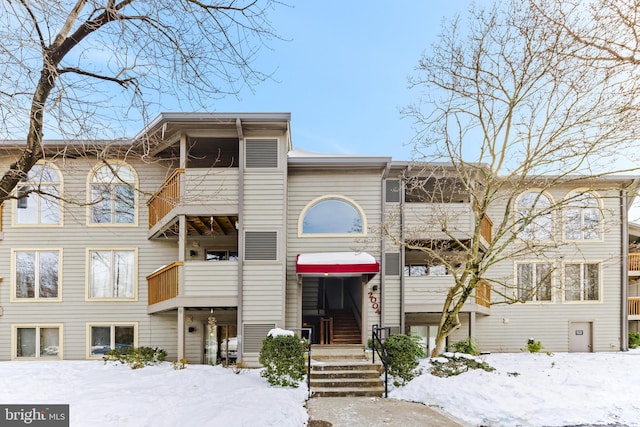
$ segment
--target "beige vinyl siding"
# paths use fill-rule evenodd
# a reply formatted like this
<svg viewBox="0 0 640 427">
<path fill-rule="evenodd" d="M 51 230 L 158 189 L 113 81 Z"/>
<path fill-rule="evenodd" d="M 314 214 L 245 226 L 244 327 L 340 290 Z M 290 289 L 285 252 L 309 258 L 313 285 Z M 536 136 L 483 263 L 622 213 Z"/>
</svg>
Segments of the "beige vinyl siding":
<svg viewBox="0 0 640 427">
<path fill-rule="evenodd" d="M 284 224 L 286 216 L 286 198 L 287 184 L 286 163 L 287 141 L 285 135 L 278 135 L 278 167 L 253 167 L 244 169 L 243 208 L 241 215 L 242 226 L 245 233 L 256 232 L 267 232 L 276 233 L 276 247 L 275 260 L 271 261 L 243 260 L 243 314 L 242 323 L 272 323 L 279 327 L 285 327 L 285 260 L 286 236 Z M 272 136 L 252 135 L 248 139 L 273 140 Z M 247 359 L 246 361 L 253 364 L 257 361 Z M 244 250 L 246 255 L 247 251 L 246 244 Z"/>
<path fill-rule="evenodd" d="M 618 192 L 601 191 L 604 221 L 603 236 L 602 240 L 565 242 L 562 234 L 562 219 L 559 215 L 555 217 L 555 234 L 558 245 L 557 250 L 547 250 L 544 259 L 553 262 L 556 269 L 554 276 L 555 291 L 552 302 L 504 304 L 492 305 L 490 316 L 477 315 L 476 336 L 483 351 L 520 351 L 525 345 L 528 338 L 539 340 L 547 351 L 568 351 L 569 335 L 569 321 L 593 321 L 593 351 L 615 351 L 620 349 L 621 317 L 621 310 L 626 308 L 621 303 L 622 275 L 627 274 L 621 271 L 622 244 L 626 244 L 626 236 L 622 240 L 621 235 Z M 562 302 L 563 264 L 576 262 L 601 262 L 601 301 L 585 302 Z M 506 279 L 513 284 L 514 268 L 514 259 L 508 259 L 493 267 L 488 275 L 493 277 Z M 549 192 L 556 201 L 565 196 L 573 188 L 562 188 Z M 495 225 L 500 219 L 501 212 L 499 207 L 490 213 Z M 521 257 L 524 260 L 536 259 L 531 255 Z M 491 298 L 495 301 L 498 297 L 494 291 Z"/>
<path fill-rule="evenodd" d="M 264 227 L 266 232 L 266 227 L 282 227 L 284 218 L 285 198 L 285 176 L 281 173 L 250 173 L 245 172 L 244 209 L 244 214 L 243 216 L 245 228 L 259 226 Z"/>
<path fill-rule="evenodd" d="M 381 261 L 379 231 L 381 220 L 381 182 L 379 170 L 348 171 L 343 169 L 339 173 L 329 170 L 302 171 L 298 169 L 291 169 L 289 175 L 287 230 L 288 237 L 287 260 L 287 326 L 294 327 L 301 327 L 301 297 L 295 269 L 296 255 L 302 253 L 360 251 L 369 252 L 376 260 Z M 357 204 L 365 214 L 368 227 L 366 236 L 357 235 L 351 236 L 307 237 L 298 235 L 298 223 L 301 213 L 309 203 L 320 197 L 330 195 L 341 196 Z M 366 320 L 363 326 L 365 337 L 369 332 L 372 324 L 380 324 L 380 317 L 374 312 L 367 295 L 370 289 L 376 284 L 380 290 L 380 275 L 378 274 L 362 289 L 364 295 L 363 310 Z M 379 290 L 376 297 L 380 300 Z"/>
<path fill-rule="evenodd" d="M 384 306 L 383 312 L 384 318 L 382 322 L 384 326 L 399 326 L 401 323 L 401 318 L 400 313 L 401 309 L 400 304 L 401 295 L 400 290 L 400 276 L 386 276 L 384 284 L 384 294 L 382 299 Z"/>
<path fill-rule="evenodd" d="M 282 266 L 278 264 L 260 262 L 257 261 L 253 262 L 245 262 L 244 278 L 245 282 L 243 303 L 244 311 L 244 321 L 252 323 L 267 322 L 277 322 L 279 325 L 283 320 L 284 306 L 283 283 L 283 277 Z"/>
<path fill-rule="evenodd" d="M 4 278 L 0 291 L 3 314 L 0 318 L 0 339 L 6 338 L 5 343 L 9 343 L 10 323 L 60 323 L 64 325 L 64 359 L 84 359 L 86 355 L 86 324 L 96 322 L 138 322 L 139 345 L 161 345 L 152 341 L 149 333 L 151 318 L 146 314 L 147 300 L 147 285 L 145 277 L 157 268 L 175 260 L 175 242 L 147 240 L 147 223 L 146 194 L 152 194 L 164 181 L 167 171 L 161 164 L 147 164 L 133 161 L 126 163 L 137 172 L 141 192 L 138 197 L 138 226 L 124 225 L 87 226 L 86 188 L 89 174 L 98 161 L 86 159 L 74 159 L 58 165 L 63 177 L 65 196 L 80 203 L 64 203 L 64 227 L 11 227 L 12 203 L 6 203 L 4 209 L 3 238 L 0 242 L 0 277 Z M 13 274 L 10 261 L 11 248 L 18 248 L 26 246 L 43 250 L 63 247 L 61 275 L 62 301 L 54 303 L 9 303 Z M 137 281 L 138 301 L 85 302 L 87 275 L 87 248 L 124 248 L 136 248 L 138 253 Z M 8 360 L 10 356 L 10 345 L 0 346 L 0 360 Z M 3 159 L 5 170 L 7 165 Z"/>
<path fill-rule="evenodd" d="M 237 297 L 238 261 L 189 261 L 184 264 L 185 296 L 218 297 Z"/>
<path fill-rule="evenodd" d="M 474 217 L 471 204 L 467 203 L 404 203 L 404 233 L 406 239 L 413 239 L 428 238 L 432 239 L 449 238 L 441 230 L 446 229 L 448 233 L 458 238 L 468 237 L 473 230 L 474 221 Z"/>
<path fill-rule="evenodd" d="M 187 168 L 183 176 L 185 180 L 185 192 L 182 203 L 203 212 L 209 212 L 211 207 L 215 207 L 217 212 L 224 212 L 235 213 L 238 209 L 238 168 Z"/>
</svg>

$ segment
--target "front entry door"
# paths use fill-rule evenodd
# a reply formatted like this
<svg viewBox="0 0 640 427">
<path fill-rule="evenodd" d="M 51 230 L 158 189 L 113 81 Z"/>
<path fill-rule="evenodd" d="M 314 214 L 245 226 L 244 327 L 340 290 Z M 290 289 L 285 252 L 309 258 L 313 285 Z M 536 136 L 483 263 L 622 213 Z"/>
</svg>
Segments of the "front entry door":
<svg viewBox="0 0 640 427">
<path fill-rule="evenodd" d="M 592 352 L 592 322 L 570 322 L 569 335 L 569 352 Z"/>
</svg>

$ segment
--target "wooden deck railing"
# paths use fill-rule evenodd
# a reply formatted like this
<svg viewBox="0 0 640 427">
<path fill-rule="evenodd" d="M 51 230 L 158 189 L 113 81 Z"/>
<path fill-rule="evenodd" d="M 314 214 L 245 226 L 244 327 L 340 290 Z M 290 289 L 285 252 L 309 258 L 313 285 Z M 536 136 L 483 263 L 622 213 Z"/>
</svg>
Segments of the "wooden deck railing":
<svg viewBox="0 0 640 427">
<path fill-rule="evenodd" d="M 476 286 L 476 304 L 481 305 L 485 307 L 490 308 L 491 296 L 490 294 L 491 290 L 491 286 L 488 282 L 484 280 L 480 280 Z"/>
<path fill-rule="evenodd" d="M 628 261 L 628 270 L 632 272 L 639 272 L 640 274 L 640 253 L 636 253 L 632 254 L 629 254 Z"/>
<path fill-rule="evenodd" d="M 333 325 L 333 317 L 328 318 L 321 318 L 320 323 L 320 344 L 332 344 L 334 336 Z"/>
<path fill-rule="evenodd" d="M 628 298 L 628 314 L 629 316 L 640 315 L 640 297 L 632 297 Z"/>
<path fill-rule="evenodd" d="M 180 176 L 186 171 L 183 169 L 176 169 L 157 192 L 147 201 L 149 216 L 149 228 L 152 228 L 157 222 L 171 211 L 180 202 Z"/>
<path fill-rule="evenodd" d="M 179 284 L 179 268 L 184 264 L 181 262 L 175 262 L 147 276 L 148 288 L 148 304 L 151 305 L 177 297 Z"/>
</svg>

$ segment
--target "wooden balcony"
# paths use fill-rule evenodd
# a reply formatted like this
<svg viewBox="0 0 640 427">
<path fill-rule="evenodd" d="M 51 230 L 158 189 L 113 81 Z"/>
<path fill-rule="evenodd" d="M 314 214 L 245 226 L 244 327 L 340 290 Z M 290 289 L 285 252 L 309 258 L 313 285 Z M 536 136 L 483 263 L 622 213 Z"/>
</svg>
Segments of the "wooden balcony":
<svg viewBox="0 0 640 427">
<path fill-rule="evenodd" d="M 628 298 L 628 316 L 629 320 L 640 320 L 640 297 L 632 297 Z"/>
<path fill-rule="evenodd" d="M 448 240 L 452 236 L 461 240 L 471 239 L 476 230 L 477 212 L 471 203 L 405 203 L 404 208 L 404 216 L 405 238 L 409 240 Z M 480 220 L 479 230 L 481 243 L 486 246 L 491 243 L 493 222 L 486 213 Z"/>
<path fill-rule="evenodd" d="M 147 276 L 148 288 L 148 304 L 151 305 L 159 303 L 177 297 L 179 292 L 179 268 L 183 266 L 183 262 L 175 262 L 162 268 Z"/>
<path fill-rule="evenodd" d="M 629 254 L 628 259 L 628 267 L 629 275 L 640 276 L 640 253 L 635 253 L 633 254 Z"/>
<path fill-rule="evenodd" d="M 441 312 L 448 291 L 454 284 L 454 279 L 453 275 L 433 276 L 424 275 L 426 276 L 404 276 L 405 290 L 404 296 L 406 312 L 424 313 Z M 462 312 L 474 312 L 484 315 L 490 315 L 491 287 L 487 281 L 481 280 L 476 286 L 475 295 L 470 296 L 462 308 Z"/>
<path fill-rule="evenodd" d="M 150 230 L 161 219 L 165 216 L 175 207 L 179 204 L 180 198 L 180 180 L 185 171 L 184 169 L 176 169 L 157 192 L 151 197 L 147 203 L 148 207 L 148 213 L 149 217 L 148 221 Z"/>
<path fill-rule="evenodd" d="M 488 282 L 484 280 L 480 280 L 476 286 L 476 294 L 475 298 L 476 304 L 480 305 L 487 308 L 490 308 L 491 302 L 491 286 Z"/>
<path fill-rule="evenodd" d="M 147 277 L 148 289 L 148 305 L 147 312 L 151 314 L 183 307 L 236 307 L 238 299 L 238 276 L 239 265 L 237 261 L 229 260 L 227 261 L 195 261 L 175 262 L 159 269 Z"/>
</svg>

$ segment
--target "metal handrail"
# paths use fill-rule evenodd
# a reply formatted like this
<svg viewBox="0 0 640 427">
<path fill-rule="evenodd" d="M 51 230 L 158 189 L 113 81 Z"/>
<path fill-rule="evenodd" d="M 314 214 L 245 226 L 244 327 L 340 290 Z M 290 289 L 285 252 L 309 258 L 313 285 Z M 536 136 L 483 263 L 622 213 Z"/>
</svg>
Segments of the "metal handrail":
<svg viewBox="0 0 640 427">
<path fill-rule="evenodd" d="M 375 364 L 375 356 L 377 352 L 383 365 L 385 373 L 384 384 L 385 382 L 385 398 L 389 397 L 388 396 L 388 353 L 380 335 L 380 331 L 386 331 L 386 338 L 391 334 L 391 327 L 379 327 L 375 323 L 372 327 L 372 350 L 373 356 L 372 360 Z"/>
<path fill-rule="evenodd" d="M 308 334 L 307 358 L 307 377 L 308 397 L 311 397 L 310 377 L 311 371 L 311 357 L 312 335 L 312 328 L 301 328 L 287 328 L 294 331 L 307 332 Z"/>
</svg>

